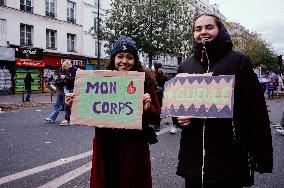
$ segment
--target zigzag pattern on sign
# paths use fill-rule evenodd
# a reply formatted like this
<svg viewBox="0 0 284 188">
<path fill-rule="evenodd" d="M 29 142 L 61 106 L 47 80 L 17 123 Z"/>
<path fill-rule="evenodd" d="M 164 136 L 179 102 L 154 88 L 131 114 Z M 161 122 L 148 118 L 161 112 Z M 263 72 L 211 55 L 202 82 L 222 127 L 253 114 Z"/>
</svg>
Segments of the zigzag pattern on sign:
<svg viewBox="0 0 284 188">
<path fill-rule="evenodd" d="M 233 112 L 229 106 L 227 105 L 226 105 L 222 108 L 218 110 L 217 106 L 214 104 L 208 108 L 205 107 L 205 105 L 202 105 L 198 108 L 197 109 L 193 103 L 189 108 L 186 108 L 182 105 L 181 105 L 177 108 L 175 108 L 172 104 L 169 109 L 167 106 L 161 110 L 161 116 L 164 117 L 169 115 L 178 116 L 188 116 L 195 117 L 214 118 L 220 118 L 218 117 L 227 118 L 231 118 L 233 113 Z"/>
<path fill-rule="evenodd" d="M 225 76 L 196 76 L 180 77 L 176 77 L 170 80 L 165 83 L 164 87 L 170 87 L 171 85 L 175 85 L 178 81 L 182 86 L 186 81 L 190 84 L 194 83 L 192 82 L 197 82 L 199 84 L 203 81 L 205 81 L 207 85 L 212 83 L 214 80 L 214 83 L 221 84 L 220 81 L 223 80 L 227 83 L 232 82 L 233 82 L 233 80 L 234 76 L 227 75 Z"/>
</svg>

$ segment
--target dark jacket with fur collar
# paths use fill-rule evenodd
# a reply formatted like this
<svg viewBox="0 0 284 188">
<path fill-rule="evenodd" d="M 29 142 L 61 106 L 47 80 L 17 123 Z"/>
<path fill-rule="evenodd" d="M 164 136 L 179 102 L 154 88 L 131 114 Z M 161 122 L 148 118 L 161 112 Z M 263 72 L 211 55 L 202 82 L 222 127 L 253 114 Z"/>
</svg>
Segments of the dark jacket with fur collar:
<svg viewBox="0 0 284 188">
<path fill-rule="evenodd" d="M 229 34 L 223 25 L 218 35 L 213 41 L 205 45 L 207 54 L 203 63 L 200 62 L 201 56 L 202 44 L 198 44 L 194 42 L 193 47 L 194 54 L 179 65 L 178 73 L 206 73 L 209 66 L 209 72 L 213 72 L 213 75 L 235 75 L 234 102 L 234 119 L 193 119 L 189 126 L 182 130 L 180 143 L 179 162 L 177 170 L 177 174 L 194 182 L 202 182 L 202 170 L 204 173 L 203 181 L 205 185 L 234 185 L 245 186 L 253 183 L 253 171 L 264 172 L 271 172 L 273 167 L 272 150 L 272 143 L 270 125 L 268 114 L 264 97 L 256 75 L 253 71 L 251 60 L 243 53 L 232 50 L 232 43 Z M 203 126 L 205 126 L 204 139 L 204 149 L 205 155 L 203 164 Z"/>
</svg>

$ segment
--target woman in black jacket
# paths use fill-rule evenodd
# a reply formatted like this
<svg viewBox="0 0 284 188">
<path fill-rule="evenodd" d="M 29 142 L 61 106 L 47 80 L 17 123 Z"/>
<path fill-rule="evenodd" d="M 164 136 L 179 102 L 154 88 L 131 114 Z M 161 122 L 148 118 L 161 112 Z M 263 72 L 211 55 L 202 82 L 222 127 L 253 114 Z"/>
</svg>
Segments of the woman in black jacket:
<svg viewBox="0 0 284 188">
<path fill-rule="evenodd" d="M 212 119 L 201 119 L 186 117 L 178 117 L 179 125 L 182 129 L 180 144 L 179 161 L 177 169 L 177 174 L 185 178 L 186 188 L 191 187 L 196 188 L 200 187 L 237 188 L 245 186 L 249 186 L 253 184 L 253 172 L 268 173 L 272 172 L 273 165 L 271 132 L 268 114 L 265 101 L 261 87 L 253 70 L 250 58 L 243 53 L 232 50 L 232 44 L 230 36 L 224 26 L 216 16 L 204 14 L 195 19 L 194 29 L 193 55 L 181 63 L 178 68 L 178 73 L 191 73 L 189 74 L 212 72 L 213 76 L 224 75 L 235 75 L 234 100 L 233 119 L 218 118 Z"/>
<path fill-rule="evenodd" d="M 26 92 L 27 90 L 26 101 L 30 101 L 31 93 L 31 86 L 32 84 L 30 83 L 34 82 L 34 80 L 31 75 L 31 73 L 27 73 L 25 79 L 24 78 L 25 88 Z"/>
</svg>

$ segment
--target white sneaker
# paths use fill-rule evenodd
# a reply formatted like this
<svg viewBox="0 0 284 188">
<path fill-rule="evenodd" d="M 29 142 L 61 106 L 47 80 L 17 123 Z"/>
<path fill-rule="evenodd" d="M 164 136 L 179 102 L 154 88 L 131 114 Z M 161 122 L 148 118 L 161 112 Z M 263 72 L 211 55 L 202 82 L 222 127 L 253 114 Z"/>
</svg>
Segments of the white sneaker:
<svg viewBox="0 0 284 188">
<path fill-rule="evenodd" d="M 176 127 L 172 127 L 172 129 L 170 131 L 171 134 L 176 134 L 177 132 L 177 128 Z"/>
<path fill-rule="evenodd" d="M 276 130 L 279 134 L 284 135 L 284 129 L 276 129 Z"/>
<path fill-rule="evenodd" d="M 54 123 L 55 121 L 50 118 L 44 118 L 44 120 L 50 122 L 50 123 Z"/>
</svg>

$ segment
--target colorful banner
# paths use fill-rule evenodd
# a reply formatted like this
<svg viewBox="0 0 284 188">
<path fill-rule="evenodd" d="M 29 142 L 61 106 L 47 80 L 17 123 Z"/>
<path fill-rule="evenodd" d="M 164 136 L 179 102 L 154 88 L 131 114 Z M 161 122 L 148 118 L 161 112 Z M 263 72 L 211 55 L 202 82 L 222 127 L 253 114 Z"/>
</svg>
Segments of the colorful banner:
<svg viewBox="0 0 284 188">
<path fill-rule="evenodd" d="M 176 77 L 166 82 L 164 88 L 164 93 L 163 104 L 161 112 L 161 117 L 170 116 L 189 116 L 197 118 L 233 118 L 234 85 L 235 81 L 235 77 L 231 75 L 214 76 L 203 74 L 187 74 L 183 73 L 176 76 Z"/>
<path fill-rule="evenodd" d="M 71 122 L 72 124 L 76 124 L 99 127 L 114 128 L 137 129 L 142 129 L 143 98 L 144 88 L 145 73 L 143 72 L 130 71 L 126 72 L 118 71 L 105 71 L 83 70 L 78 70 L 76 74 L 75 86 L 74 90 L 75 96 L 72 109 Z"/>
</svg>

